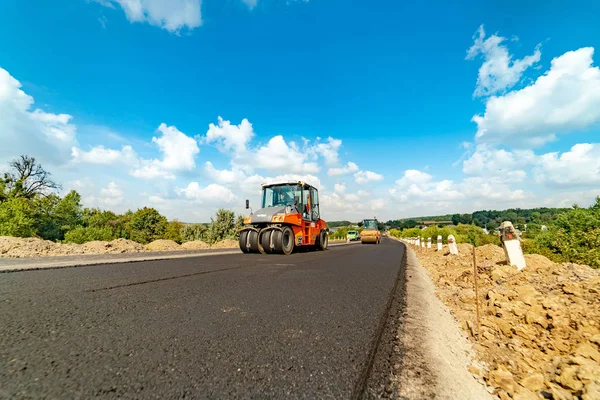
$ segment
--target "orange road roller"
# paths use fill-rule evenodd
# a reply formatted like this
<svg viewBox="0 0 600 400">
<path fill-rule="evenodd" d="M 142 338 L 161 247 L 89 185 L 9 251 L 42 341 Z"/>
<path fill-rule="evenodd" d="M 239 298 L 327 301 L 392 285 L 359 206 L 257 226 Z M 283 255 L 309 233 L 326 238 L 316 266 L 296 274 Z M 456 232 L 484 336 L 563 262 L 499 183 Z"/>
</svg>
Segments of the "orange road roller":
<svg viewBox="0 0 600 400">
<path fill-rule="evenodd" d="M 327 250 L 329 230 L 325 221 L 320 218 L 318 189 L 302 181 L 285 182 L 266 184 L 262 184 L 262 201 L 261 208 L 254 212 L 250 208 L 249 200 L 246 200 L 246 209 L 250 209 L 250 215 L 244 218 L 244 225 L 239 234 L 239 247 L 245 253 L 280 254 L 290 255 L 296 248 L 315 248 L 321 250 Z"/>
</svg>

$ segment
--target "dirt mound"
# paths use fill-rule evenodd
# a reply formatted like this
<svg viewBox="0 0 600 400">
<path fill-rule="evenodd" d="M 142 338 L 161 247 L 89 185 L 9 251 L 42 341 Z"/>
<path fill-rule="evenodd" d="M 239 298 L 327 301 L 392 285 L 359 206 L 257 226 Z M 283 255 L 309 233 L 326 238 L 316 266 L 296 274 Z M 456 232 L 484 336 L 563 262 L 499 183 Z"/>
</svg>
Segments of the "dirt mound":
<svg viewBox="0 0 600 400">
<path fill-rule="evenodd" d="M 218 242 L 212 245 L 211 248 L 223 249 L 228 248 L 239 248 L 239 242 L 231 239 L 225 239 L 223 240 Z"/>
<path fill-rule="evenodd" d="M 479 341 L 475 346 L 478 355 L 487 367 L 481 372 L 485 380 L 496 389 L 501 399 L 517 398 L 600 399 L 600 271 L 584 266 L 569 263 L 557 264 L 540 255 L 524 255 L 528 266 L 521 272 L 507 265 L 503 249 L 492 244 L 476 248 L 481 322 Z M 420 249 L 417 252 L 422 264 L 428 271 L 438 290 L 437 295 L 452 311 L 472 341 L 477 342 L 476 309 L 473 281 L 472 245 L 459 244 L 459 256 L 450 256 L 446 253 Z"/>
<path fill-rule="evenodd" d="M 177 244 L 175 241 L 171 240 L 160 239 L 152 242 L 146 245 L 145 244 L 145 249 L 149 251 L 161 251 L 180 250 L 182 245 Z"/>
<path fill-rule="evenodd" d="M 82 245 L 86 254 L 111 254 L 120 253 L 139 252 L 144 251 L 144 246 L 136 242 L 130 240 L 124 239 L 116 239 L 109 242 L 103 241 L 94 241 L 85 243 Z"/>
<path fill-rule="evenodd" d="M 192 241 L 186 242 L 181 245 L 182 249 L 189 250 L 196 250 L 209 249 L 210 245 L 207 243 L 203 241 L 199 240 L 194 240 L 196 241 Z"/>
<path fill-rule="evenodd" d="M 143 245 L 134 241 L 121 238 L 110 241 L 110 247 L 112 251 L 117 253 L 134 252 L 141 252 L 145 250 Z"/>
<path fill-rule="evenodd" d="M 82 246 L 73 244 L 63 245 L 49 241 L 36 238 L 19 238 L 3 236 L 0 239 L 0 257 L 9 257 L 18 258 L 29 257 L 52 256 L 72 254 L 84 254 L 85 250 L 80 247 Z"/>
</svg>

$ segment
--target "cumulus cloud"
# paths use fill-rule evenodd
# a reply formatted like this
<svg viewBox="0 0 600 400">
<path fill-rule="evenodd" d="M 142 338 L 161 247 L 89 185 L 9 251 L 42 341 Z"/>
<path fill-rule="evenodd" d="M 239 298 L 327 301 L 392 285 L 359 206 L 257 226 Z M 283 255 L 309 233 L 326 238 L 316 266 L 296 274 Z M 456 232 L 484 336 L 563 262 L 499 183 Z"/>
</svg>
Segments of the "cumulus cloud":
<svg viewBox="0 0 600 400">
<path fill-rule="evenodd" d="M 110 182 L 106 188 L 102 188 L 100 191 L 101 198 L 104 204 L 111 206 L 114 206 L 119 204 L 123 201 L 124 197 L 124 191 L 114 182 Z"/>
<path fill-rule="evenodd" d="M 490 200 L 499 201 L 506 203 L 523 200 L 532 196 L 521 189 L 513 189 L 502 180 L 497 178 L 469 177 L 457 184 L 452 180 L 445 180 L 435 181 L 431 175 L 417 170 L 407 170 L 401 178 L 396 181 L 396 186 L 389 190 L 391 197 L 396 201 L 403 204 L 414 203 L 444 209 L 452 205 L 459 206 L 461 202 L 466 203 L 490 204 Z"/>
<path fill-rule="evenodd" d="M 594 48 L 588 47 L 567 52 L 551 61 L 551 67 L 531 85 L 519 90 L 515 90 L 503 96 L 492 97 L 487 101 L 484 115 L 475 115 L 472 119 L 477 125 L 476 140 L 480 143 L 499 144 L 518 146 L 538 146 L 556 139 L 556 135 L 582 130 L 597 125 L 600 120 L 600 68 L 593 66 Z"/>
<path fill-rule="evenodd" d="M 319 171 L 319 167 L 317 163 L 307 161 L 308 155 L 302 152 L 294 145 L 288 145 L 282 136 L 278 135 L 270 139 L 268 144 L 257 149 L 253 157 L 253 167 L 260 168 L 267 170 L 272 170 L 310 174 L 315 173 Z"/>
<path fill-rule="evenodd" d="M 566 186 L 570 187 L 581 186 L 600 185 L 600 144 L 583 143 L 574 145 L 570 150 L 561 154 L 557 152 L 548 153 L 540 156 L 536 163 L 537 166 L 535 172 L 537 181 L 541 183 L 546 183 L 551 185 Z"/>
<path fill-rule="evenodd" d="M 353 173 L 358 171 L 359 169 L 358 165 L 352 162 L 348 162 L 344 167 L 339 167 L 329 168 L 328 171 L 328 175 L 331 176 L 338 176 Z"/>
<path fill-rule="evenodd" d="M 383 175 L 370 171 L 359 171 L 354 174 L 354 178 L 356 183 L 361 184 L 367 183 L 369 182 L 380 181 L 384 179 Z"/>
<path fill-rule="evenodd" d="M 475 59 L 479 54 L 484 58 L 484 62 L 479 70 L 477 85 L 474 96 L 486 96 L 501 92 L 514 86 L 520 79 L 525 70 L 540 61 L 541 53 L 538 45 L 532 55 L 527 56 L 522 59 L 513 60 L 506 46 L 501 44 L 506 39 L 497 35 L 492 35 L 486 39 L 483 25 L 481 25 L 477 33 L 474 37 L 474 43 L 467 52 L 467 59 Z"/>
<path fill-rule="evenodd" d="M 466 159 L 463 163 L 463 172 L 470 176 L 493 177 L 506 182 L 522 182 L 528 176 L 524 168 L 533 162 L 535 158 L 535 154 L 529 150 L 523 150 L 509 151 L 501 149 L 490 148 L 484 145 L 476 147 L 477 148 L 470 158 Z"/>
<path fill-rule="evenodd" d="M 126 164 L 133 165 L 137 163 L 138 159 L 136 153 L 130 145 L 123 146 L 121 150 L 108 149 L 101 145 L 92 148 L 88 151 L 85 151 L 77 147 L 72 147 L 71 152 L 72 159 L 74 163 L 100 164 L 105 165 Z"/>
<path fill-rule="evenodd" d="M 222 151 L 229 152 L 235 157 L 242 155 L 246 152 L 248 144 L 255 135 L 253 129 L 252 125 L 248 120 L 244 118 L 239 125 L 232 125 L 230 121 L 224 121 L 219 115 L 217 126 L 210 122 L 208 131 L 206 132 L 205 141 L 207 143 L 216 143 Z"/>
<path fill-rule="evenodd" d="M 23 91 L 21 83 L 12 76 L 4 69 L 0 68 L 0 113 L 2 146 L 0 146 L 0 159 L 5 161 L 20 154 L 29 154 L 36 157 L 41 161 L 57 165 L 65 163 L 72 147 L 77 145 L 76 136 L 76 126 L 71 123 L 72 116 L 67 114 L 59 114 L 49 113 L 39 109 L 33 109 L 34 99 Z"/>
<path fill-rule="evenodd" d="M 210 160 L 205 163 L 205 171 L 207 175 L 211 180 L 225 184 L 236 184 L 246 179 L 246 175 L 242 169 L 234 165 L 232 169 L 230 170 L 225 169 L 221 170 L 216 169 Z"/>
<path fill-rule="evenodd" d="M 201 10 L 201 0 L 95 0 L 99 3 L 105 6 L 113 8 L 116 4 L 123 9 L 127 18 L 131 22 L 145 22 L 151 25 L 159 27 L 175 34 L 185 28 L 192 29 L 199 27 L 202 23 Z"/>
<path fill-rule="evenodd" d="M 218 184 L 212 183 L 202 188 L 198 182 L 190 182 L 187 187 L 177 190 L 177 193 L 186 198 L 201 203 L 207 202 L 212 203 L 218 203 L 222 202 L 227 203 L 233 203 L 237 198 L 230 189 Z"/>
<path fill-rule="evenodd" d="M 338 153 L 339 149 L 342 144 L 342 140 L 336 139 L 329 137 L 327 143 L 319 143 L 315 145 L 315 152 L 323 157 L 326 165 L 331 166 L 339 164 L 339 157 Z"/>
<path fill-rule="evenodd" d="M 168 126 L 162 122 L 158 129 L 162 136 L 152 138 L 152 142 L 156 144 L 163 156 L 162 160 L 155 159 L 147 160 L 140 160 L 140 166 L 133 170 L 131 174 L 136 177 L 144 179 L 162 178 L 171 179 L 175 178 L 174 172 L 189 171 L 195 169 L 195 157 L 200 151 L 195 139 L 186 135 L 173 126 Z"/>
</svg>

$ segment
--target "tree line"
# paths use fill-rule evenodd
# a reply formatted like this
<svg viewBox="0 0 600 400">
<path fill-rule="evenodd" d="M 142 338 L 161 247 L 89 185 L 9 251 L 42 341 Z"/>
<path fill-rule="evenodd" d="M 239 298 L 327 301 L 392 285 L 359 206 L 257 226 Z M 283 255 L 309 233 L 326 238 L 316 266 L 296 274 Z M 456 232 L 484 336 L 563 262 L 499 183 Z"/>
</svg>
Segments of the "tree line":
<svg viewBox="0 0 600 400">
<path fill-rule="evenodd" d="M 476 226 L 490 230 L 498 228 L 503 221 L 511 221 L 515 226 L 522 227 L 526 224 L 540 225 L 547 225 L 553 222 L 557 216 L 570 210 L 569 208 L 544 208 L 523 209 L 491 210 L 476 211 L 470 214 L 450 214 L 424 217 L 399 219 L 386 221 L 386 225 L 392 228 L 399 229 L 410 229 L 421 225 L 423 221 L 452 221 L 453 225 L 466 224 L 472 224 Z"/>
<path fill-rule="evenodd" d="M 438 235 L 442 235 L 445 244 L 449 234 L 453 234 L 459 243 L 470 243 L 477 246 L 488 244 L 500 245 L 499 236 L 495 233 L 485 233 L 479 221 L 511 221 L 515 225 L 521 225 L 523 232 L 521 237 L 523 252 L 533 254 L 541 254 L 556 262 L 570 262 L 589 265 L 595 268 L 600 268 L 600 196 L 598 196 L 594 204 L 586 209 L 575 205 L 569 209 L 562 209 L 540 208 L 528 210 L 484 211 L 473 213 L 473 221 L 469 224 L 459 223 L 452 227 L 442 227 L 434 226 L 423 229 L 408 227 L 390 230 L 390 234 L 397 237 L 430 237 L 435 241 Z M 486 222 L 488 229 L 492 227 L 494 223 Z M 546 229 L 541 228 L 546 225 Z"/>
<path fill-rule="evenodd" d="M 180 243 L 192 240 L 202 240 L 211 244 L 224 239 L 237 239 L 238 228 L 243 225 L 243 216 L 236 216 L 232 210 L 219 209 L 209 224 L 184 224 L 178 221 L 169 221 L 155 209 L 146 207 L 121 214 L 95 208 L 84 208 L 81 203 L 81 196 L 75 189 L 61 197 L 56 193 L 62 189 L 61 185 L 52 180 L 52 176 L 32 157 L 24 155 L 9 163 L 9 169 L 0 179 L 0 236 L 37 237 L 47 240 L 72 243 L 81 243 L 97 240 L 108 241 L 119 238 L 129 239 L 144 244 L 160 239 L 169 239 Z"/>
</svg>

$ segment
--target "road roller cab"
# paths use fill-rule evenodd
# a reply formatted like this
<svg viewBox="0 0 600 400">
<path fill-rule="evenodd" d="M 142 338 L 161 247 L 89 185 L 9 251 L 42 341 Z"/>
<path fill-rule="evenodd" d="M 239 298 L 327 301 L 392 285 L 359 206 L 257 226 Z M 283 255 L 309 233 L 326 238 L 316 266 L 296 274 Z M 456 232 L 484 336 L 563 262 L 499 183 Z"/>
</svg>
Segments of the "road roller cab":
<svg viewBox="0 0 600 400">
<path fill-rule="evenodd" d="M 269 254 L 273 253 L 290 254 L 296 247 L 315 247 L 321 250 L 327 249 L 328 243 L 328 229 L 325 221 L 320 218 L 318 189 L 304 182 L 298 181 L 287 182 L 266 184 L 262 184 L 262 195 L 261 208 L 244 218 L 244 226 L 240 231 L 239 241 L 240 249 L 245 253 L 256 253 Z M 246 209 L 250 208 L 249 201 L 246 199 Z"/>
<path fill-rule="evenodd" d="M 376 218 L 372 219 L 367 219 L 363 220 L 363 229 L 360 234 L 361 242 L 362 244 L 369 243 L 379 244 L 381 241 L 381 233 L 378 227 L 379 224 L 377 219 Z"/>
</svg>

